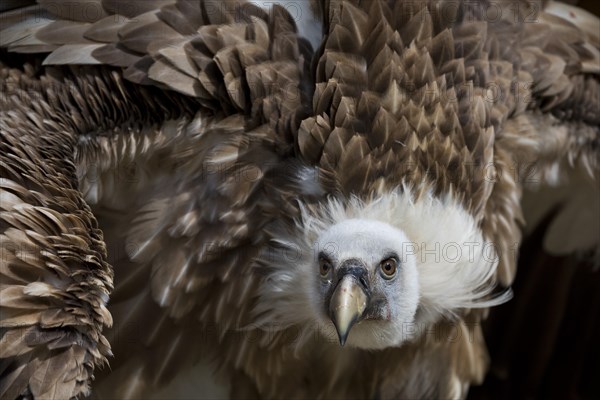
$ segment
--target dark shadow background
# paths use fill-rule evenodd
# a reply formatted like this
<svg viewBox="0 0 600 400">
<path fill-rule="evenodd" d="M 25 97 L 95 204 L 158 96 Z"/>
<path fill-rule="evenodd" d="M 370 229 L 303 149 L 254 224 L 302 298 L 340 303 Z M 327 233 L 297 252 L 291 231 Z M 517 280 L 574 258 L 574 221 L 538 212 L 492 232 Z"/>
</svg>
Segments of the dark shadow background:
<svg viewBox="0 0 600 400">
<path fill-rule="evenodd" d="M 491 367 L 483 385 L 471 388 L 469 399 L 600 399 L 600 270 L 595 269 L 591 260 L 583 261 L 576 256 L 558 257 L 550 255 L 543 250 L 542 241 L 547 223 L 540 226 L 523 244 L 520 255 L 517 276 L 513 286 L 514 298 L 509 302 L 493 309 L 484 325 L 484 329 L 491 359 Z"/>
</svg>

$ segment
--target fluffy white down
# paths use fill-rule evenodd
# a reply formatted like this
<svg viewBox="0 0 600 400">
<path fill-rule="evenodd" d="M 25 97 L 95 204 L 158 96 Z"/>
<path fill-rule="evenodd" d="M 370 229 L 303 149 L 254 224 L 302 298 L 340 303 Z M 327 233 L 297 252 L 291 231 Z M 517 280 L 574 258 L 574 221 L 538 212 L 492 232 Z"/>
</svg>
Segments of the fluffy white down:
<svg viewBox="0 0 600 400">
<path fill-rule="evenodd" d="M 370 328 L 374 337 L 370 339 L 361 334 L 353 334 L 356 340 L 347 342 L 351 346 L 366 348 L 380 348 L 399 345 L 417 335 L 430 324 L 442 317 L 453 317 L 458 309 L 494 306 L 510 299 L 510 291 L 495 297 L 491 296 L 498 259 L 493 243 L 486 242 L 471 215 L 451 196 L 441 199 L 425 194 L 416 199 L 408 188 L 403 187 L 364 203 L 355 197 L 345 202 L 333 198 L 316 209 L 304 207 L 295 229 L 280 229 L 272 246 L 263 256 L 261 262 L 268 267 L 270 272 L 261 289 L 261 297 L 256 309 L 258 325 L 263 329 L 278 329 L 300 326 L 298 349 L 310 337 L 336 343 L 334 328 L 326 316 L 316 280 L 318 269 L 316 262 L 321 238 L 335 226 L 349 220 L 361 220 L 362 227 L 355 234 L 364 237 L 364 231 L 371 232 L 373 243 L 389 240 L 391 230 L 381 229 L 381 222 L 398 231 L 396 247 L 402 249 L 401 260 L 414 260 L 418 277 L 418 309 L 409 327 L 405 321 L 374 321 Z M 365 221 L 374 221 L 372 230 Z"/>
</svg>

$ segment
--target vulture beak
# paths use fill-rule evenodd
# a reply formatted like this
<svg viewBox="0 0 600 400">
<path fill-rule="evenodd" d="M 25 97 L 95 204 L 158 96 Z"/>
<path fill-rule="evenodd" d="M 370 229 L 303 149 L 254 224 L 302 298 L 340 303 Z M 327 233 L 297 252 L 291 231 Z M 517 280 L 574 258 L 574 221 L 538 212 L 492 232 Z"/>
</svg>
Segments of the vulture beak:
<svg viewBox="0 0 600 400">
<path fill-rule="evenodd" d="M 347 338 L 351 328 L 362 316 L 367 306 L 369 297 L 368 295 L 367 270 L 362 265 L 357 266 L 356 261 L 352 260 L 350 266 L 340 270 L 340 278 L 331 298 L 329 307 L 330 317 L 336 328 L 341 346 L 345 344 Z"/>
</svg>

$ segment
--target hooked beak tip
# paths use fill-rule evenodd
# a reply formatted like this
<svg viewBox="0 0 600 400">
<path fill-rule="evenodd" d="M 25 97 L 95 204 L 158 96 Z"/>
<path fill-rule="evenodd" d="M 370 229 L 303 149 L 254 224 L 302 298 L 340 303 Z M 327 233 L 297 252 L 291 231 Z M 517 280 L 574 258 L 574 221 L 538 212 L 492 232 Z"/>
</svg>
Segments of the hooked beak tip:
<svg viewBox="0 0 600 400">
<path fill-rule="evenodd" d="M 352 327 L 359 319 L 363 314 L 366 308 L 368 298 L 361 286 L 353 276 L 347 275 L 339 283 L 332 296 L 330 303 L 330 315 L 337 332 L 341 347 L 345 345 L 350 331 Z"/>
<path fill-rule="evenodd" d="M 338 315 L 334 312 L 332 316 L 332 321 L 335 327 L 338 336 L 339 342 L 342 347 L 344 346 L 346 342 L 351 328 L 357 320 L 356 316 L 352 317 L 349 321 L 348 319 Z"/>
</svg>

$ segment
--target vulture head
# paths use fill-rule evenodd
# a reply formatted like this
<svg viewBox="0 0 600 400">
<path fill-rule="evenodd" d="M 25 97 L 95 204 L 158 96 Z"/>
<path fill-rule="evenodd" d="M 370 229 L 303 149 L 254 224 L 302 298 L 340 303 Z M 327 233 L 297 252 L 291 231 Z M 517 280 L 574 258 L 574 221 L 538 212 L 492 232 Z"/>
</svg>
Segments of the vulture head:
<svg viewBox="0 0 600 400">
<path fill-rule="evenodd" d="M 260 300 L 256 310 L 262 316 L 261 323 L 277 329 L 295 326 L 300 332 L 298 346 L 310 337 L 342 346 L 373 350 L 399 346 L 421 334 L 440 318 L 454 318 L 462 308 L 487 307 L 504 302 L 510 297 L 510 291 L 493 296 L 494 284 L 493 277 L 499 260 L 492 243 L 486 242 L 473 217 L 451 196 L 441 200 L 426 191 L 419 194 L 405 186 L 368 199 L 330 199 L 317 205 L 302 206 L 302 218 L 295 223 L 296 230 L 275 230 L 272 245 L 262 259 L 271 272 L 262 288 Z"/>
<path fill-rule="evenodd" d="M 335 327 L 341 346 L 348 340 L 349 345 L 365 348 L 379 348 L 403 341 L 403 325 L 413 323 L 419 300 L 418 277 L 415 254 L 409 251 L 411 243 L 403 231 L 385 222 L 367 219 L 347 219 L 333 225 L 322 233 L 317 240 L 316 257 L 313 268 L 318 272 L 317 287 L 323 306 L 323 312 Z"/>
</svg>

